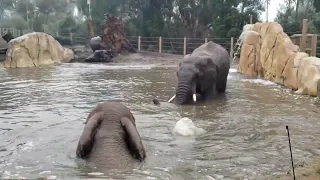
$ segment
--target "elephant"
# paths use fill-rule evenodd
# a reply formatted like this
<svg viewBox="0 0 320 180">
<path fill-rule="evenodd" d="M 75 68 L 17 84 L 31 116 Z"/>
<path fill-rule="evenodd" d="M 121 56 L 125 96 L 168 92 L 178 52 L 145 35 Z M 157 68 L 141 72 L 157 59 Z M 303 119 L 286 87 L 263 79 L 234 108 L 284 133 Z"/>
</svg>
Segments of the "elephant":
<svg viewBox="0 0 320 180">
<path fill-rule="evenodd" d="M 219 44 L 210 41 L 198 47 L 189 55 L 185 56 L 179 60 L 178 70 L 177 68 L 176 74 L 178 81 L 175 95 L 168 101 L 169 103 L 175 100 L 175 103 L 179 105 L 188 104 L 193 102 L 197 102 L 197 94 L 199 94 L 202 100 L 207 100 L 212 98 L 217 93 L 223 93 L 226 91 L 227 79 L 229 72 L 230 67 L 231 59 L 226 49 Z"/>
<path fill-rule="evenodd" d="M 94 52 L 97 50 L 101 50 L 102 48 L 101 49 L 101 44 L 102 38 L 100 36 L 96 36 L 96 37 L 91 38 L 90 43 L 89 43 L 91 48 L 93 51 Z"/>
<path fill-rule="evenodd" d="M 113 59 L 114 55 L 113 51 L 109 50 L 96 50 L 94 53 L 85 59 L 85 62 L 113 62 Z"/>
<path fill-rule="evenodd" d="M 133 165 L 142 163 L 146 157 L 145 149 L 135 123 L 135 119 L 129 108 L 119 102 L 110 102 L 106 101 L 106 102 L 98 104 L 92 109 L 87 118 L 84 129 L 81 135 L 77 146 L 76 153 L 77 157 L 86 161 L 89 165 L 93 165 L 99 169 L 108 169 L 133 168 Z"/>
</svg>

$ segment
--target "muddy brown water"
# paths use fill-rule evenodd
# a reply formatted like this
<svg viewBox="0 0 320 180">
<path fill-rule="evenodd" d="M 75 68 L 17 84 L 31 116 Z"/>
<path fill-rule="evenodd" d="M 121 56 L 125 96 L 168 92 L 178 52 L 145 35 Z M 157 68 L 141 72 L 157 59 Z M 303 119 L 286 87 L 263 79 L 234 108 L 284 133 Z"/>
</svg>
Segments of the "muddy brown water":
<svg viewBox="0 0 320 180">
<path fill-rule="evenodd" d="M 97 103 L 107 100 L 118 100 L 129 106 L 136 118 L 137 126 L 147 151 L 147 159 L 142 168 L 128 172 L 114 171 L 94 178 L 111 179 L 262 179 L 268 176 L 285 173 L 290 167 L 290 157 L 285 126 L 289 125 L 291 133 L 294 160 L 297 162 L 314 155 L 320 155 L 320 142 L 319 137 L 320 121 L 319 106 L 314 98 L 295 95 L 291 91 L 267 81 L 250 79 L 237 73 L 233 66 L 229 74 L 226 96 L 192 106 L 179 106 L 165 102 L 174 94 L 176 82 L 175 71 L 177 57 L 141 57 L 135 55 L 137 61 L 125 62 L 114 64 L 93 64 L 71 63 L 48 67 L 13 69 L 0 69 L 0 178 L 27 177 L 25 178 L 48 177 L 55 179 L 83 179 L 89 177 L 84 169 L 78 166 L 75 156 L 75 149 L 84 126 L 83 123 L 89 112 Z M 183 117 L 187 117 L 193 120 L 196 125 L 206 130 L 206 133 L 195 137 L 182 137 L 173 134 L 172 130 L 175 123 Z M 161 106 L 153 105 L 152 101 L 155 97 L 160 101 Z"/>
</svg>

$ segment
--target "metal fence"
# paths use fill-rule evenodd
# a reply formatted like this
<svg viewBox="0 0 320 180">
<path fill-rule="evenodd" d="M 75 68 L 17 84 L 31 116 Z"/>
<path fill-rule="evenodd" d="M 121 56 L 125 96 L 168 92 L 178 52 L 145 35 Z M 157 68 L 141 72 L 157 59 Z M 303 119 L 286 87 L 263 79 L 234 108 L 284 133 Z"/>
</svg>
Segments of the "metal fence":
<svg viewBox="0 0 320 180">
<path fill-rule="evenodd" d="M 192 53 L 194 49 L 195 49 L 206 42 L 211 41 L 215 42 L 225 47 L 230 54 L 232 58 L 234 53 L 236 41 L 239 39 L 235 38 L 191 38 L 185 37 L 181 38 L 159 37 L 152 37 L 130 36 L 126 36 L 127 39 L 131 44 L 135 50 L 145 52 L 154 52 L 174 54 L 183 54 L 183 55 Z M 58 33 L 54 34 L 49 34 L 56 39 L 63 45 L 84 45 L 88 43 L 89 39 L 88 35 L 84 33 Z M 307 40 L 310 45 L 305 51 L 311 51 L 314 56 L 320 57 L 320 37 L 319 34 L 317 39 L 313 40 L 316 35 L 314 35 L 312 40 L 311 35 L 308 34 Z M 20 36 L 31 31 L 26 30 L 18 30 L 14 28 L 0 28 L 0 34 L 2 35 L 9 31 L 16 37 Z M 284 32 L 289 35 L 294 44 L 300 45 L 301 41 L 301 32 Z"/>
<path fill-rule="evenodd" d="M 215 42 L 221 45 L 226 48 L 231 55 L 233 54 L 234 45 L 236 40 L 235 38 L 202 38 L 180 38 L 158 37 L 153 37 L 130 36 L 126 37 L 132 46 L 138 51 L 143 51 L 164 53 L 175 54 L 182 54 L 184 55 L 192 53 L 194 49 L 195 49 L 206 42 L 211 41 Z"/>
</svg>

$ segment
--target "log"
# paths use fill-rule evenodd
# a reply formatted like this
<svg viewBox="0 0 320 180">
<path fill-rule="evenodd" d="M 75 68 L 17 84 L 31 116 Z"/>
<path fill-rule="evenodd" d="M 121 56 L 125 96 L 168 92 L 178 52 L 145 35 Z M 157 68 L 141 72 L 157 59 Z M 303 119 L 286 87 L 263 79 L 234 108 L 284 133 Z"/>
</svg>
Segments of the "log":
<svg viewBox="0 0 320 180">
<path fill-rule="evenodd" d="M 122 18 L 123 17 L 118 18 L 116 17 L 110 16 L 107 14 L 105 14 L 105 18 L 104 23 L 102 26 L 102 32 L 100 36 L 102 40 L 101 45 L 102 49 L 106 50 L 110 50 L 114 52 L 114 54 L 116 54 L 126 52 L 134 53 L 136 52 L 132 46 L 129 42 L 125 37 L 124 32 L 124 24 Z"/>
</svg>

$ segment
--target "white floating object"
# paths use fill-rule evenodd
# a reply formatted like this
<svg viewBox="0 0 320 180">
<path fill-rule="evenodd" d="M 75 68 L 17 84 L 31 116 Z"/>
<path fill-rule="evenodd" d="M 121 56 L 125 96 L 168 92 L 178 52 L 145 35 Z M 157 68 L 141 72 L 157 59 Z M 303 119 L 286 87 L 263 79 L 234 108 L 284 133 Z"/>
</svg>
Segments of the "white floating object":
<svg viewBox="0 0 320 180">
<path fill-rule="evenodd" d="M 173 132 L 180 135 L 185 136 L 192 136 L 201 134 L 207 132 L 204 129 L 196 127 L 191 119 L 185 117 L 185 118 L 180 119 L 175 125 L 174 129 L 173 127 Z"/>
<path fill-rule="evenodd" d="M 57 179 L 57 176 L 50 176 L 46 178 L 49 180 L 53 180 Z"/>
<path fill-rule="evenodd" d="M 88 173 L 88 175 L 99 176 L 104 175 L 104 173 L 96 172 L 90 172 L 92 173 Z"/>
</svg>

